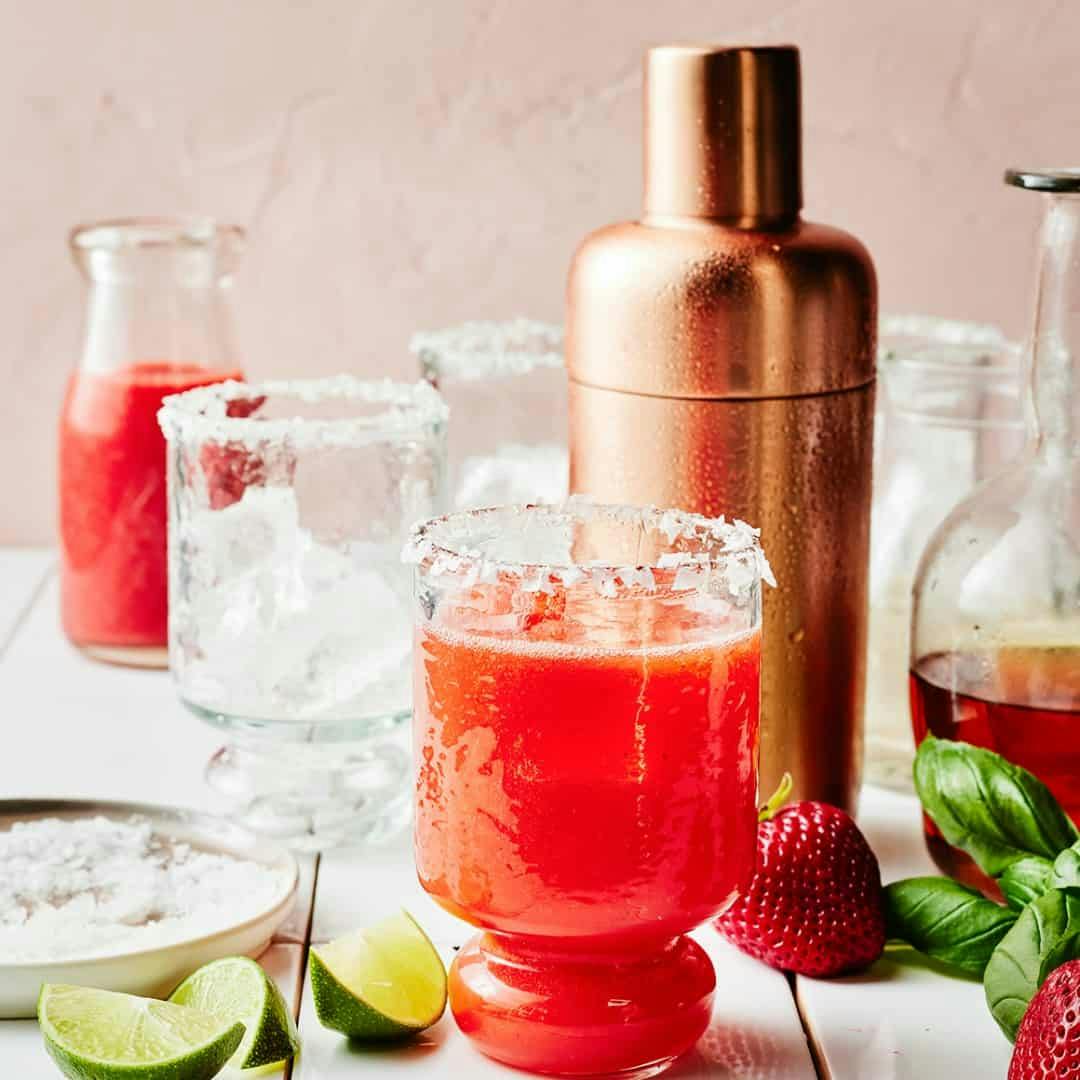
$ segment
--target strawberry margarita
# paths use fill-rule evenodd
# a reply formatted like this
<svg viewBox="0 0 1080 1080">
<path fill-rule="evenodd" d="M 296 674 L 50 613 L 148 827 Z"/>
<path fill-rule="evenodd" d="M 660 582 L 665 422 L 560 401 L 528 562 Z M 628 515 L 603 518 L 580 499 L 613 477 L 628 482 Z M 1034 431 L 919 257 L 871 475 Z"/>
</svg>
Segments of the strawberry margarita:
<svg viewBox="0 0 1080 1080">
<path fill-rule="evenodd" d="M 671 514 L 659 528 L 660 513 L 570 503 L 564 508 L 480 511 L 436 521 L 418 533 L 418 625 L 415 656 L 416 858 L 421 883 L 442 906 L 486 931 L 460 952 L 451 971 L 451 1004 L 459 1024 L 485 1052 L 514 1066 L 550 1073 L 649 1075 L 692 1046 L 709 1022 L 714 976 L 708 957 L 684 933 L 730 904 L 753 875 L 756 830 L 761 556 L 752 530 Z M 549 565 L 509 563 L 519 549 Z M 563 562 L 571 551 L 584 566 Z"/>
</svg>

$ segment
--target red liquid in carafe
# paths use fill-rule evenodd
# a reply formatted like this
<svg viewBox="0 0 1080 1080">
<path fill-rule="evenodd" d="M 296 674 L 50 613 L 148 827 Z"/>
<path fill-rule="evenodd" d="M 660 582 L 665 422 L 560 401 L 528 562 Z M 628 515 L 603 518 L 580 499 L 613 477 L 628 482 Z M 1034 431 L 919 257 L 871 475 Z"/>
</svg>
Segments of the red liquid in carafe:
<svg viewBox="0 0 1080 1080">
<path fill-rule="evenodd" d="M 63 626 L 70 640 L 81 646 L 144 648 L 165 646 L 167 639 L 166 444 L 156 416 L 165 396 L 230 378 L 242 378 L 238 369 L 214 369 L 192 363 L 144 361 L 105 373 L 78 371 L 70 379 L 61 418 L 59 454 L 60 522 L 60 571 Z"/>
<path fill-rule="evenodd" d="M 910 674 L 910 698 L 914 733 L 917 744 L 928 734 L 985 747 L 1028 770 L 1045 783 L 1074 821 L 1080 822 L 1080 646 L 1014 646 L 986 652 L 932 654 L 920 660 Z M 930 821 L 924 818 L 928 851 L 940 867 L 948 874 L 991 893 L 996 888 L 965 854 L 947 844 Z"/>
</svg>

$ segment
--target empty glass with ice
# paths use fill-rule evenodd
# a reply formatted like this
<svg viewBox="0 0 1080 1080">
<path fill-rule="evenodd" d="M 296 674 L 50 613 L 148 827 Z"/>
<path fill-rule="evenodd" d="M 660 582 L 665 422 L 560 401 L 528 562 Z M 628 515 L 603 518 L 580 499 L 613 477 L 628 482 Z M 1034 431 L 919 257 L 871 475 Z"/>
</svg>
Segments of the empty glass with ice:
<svg viewBox="0 0 1080 1080">
<path fill-rule="evenodd" d="M 410 715 L 411 598 L 409 573 L 400 563 L 400 548 L 411 524 L 441 508 L 447 408 L 432 386 L 341 377 L 256 384 L 229 382 L 167 398 L 159 416 L 168 444 L 170 609 L 169 622 L 170 663 L 182 700 L 197 716 L 229 733 L 229 744 L 211 760 L 206 777 L 215 789 L 234 798 L 247 825 L 311 847 L 386 835 L 407 818 L 406 780 L 408 761 L 402 726 Z"/>
<path fill-rule="evenodd" d="M 416 332 L 409 345 L 419 364 L 420 374 L 443 394 L 454 416 L 448 443 L 449 499 L 454 508 L 462 509 L 528 502 L 558 502 L 567 495 L 569 475 L 567 440 L 568 385 L 563 358 L 562 328 L 527 318 L 498 322 L 473 321 L 440 330 Z"/>
</svg>

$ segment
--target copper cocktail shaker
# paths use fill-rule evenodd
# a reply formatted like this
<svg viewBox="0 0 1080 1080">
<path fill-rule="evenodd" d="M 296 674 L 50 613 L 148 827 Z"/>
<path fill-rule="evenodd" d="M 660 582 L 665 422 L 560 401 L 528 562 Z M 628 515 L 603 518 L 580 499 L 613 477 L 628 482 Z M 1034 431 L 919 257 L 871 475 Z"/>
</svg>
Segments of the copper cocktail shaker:
<svg viewBox="0 0 1080 1080">
<path fill-rule="evenodd" d="M 823 799 L 853 809 L 860 775 L 876 330 L 876 284 L 872 262 L 862 245 L 846 232 L 801 220 L 800 80 L 798 49 L 663 47 L 648 52 L 645 89 L 645 205 L 642 220 L 608 227 L 588 236 L 575 257 L 569 279 L 566 353 L 570 377 L 571 488 L 606 500 L 680 507 L 712 515 L 738 516 L 762 528 L 763 542 L 780 585 L 765 595 L 761 763 L 763 793 L 773 790 L 785 770 L 795 777 L 795 797 Z"/>
</svg>

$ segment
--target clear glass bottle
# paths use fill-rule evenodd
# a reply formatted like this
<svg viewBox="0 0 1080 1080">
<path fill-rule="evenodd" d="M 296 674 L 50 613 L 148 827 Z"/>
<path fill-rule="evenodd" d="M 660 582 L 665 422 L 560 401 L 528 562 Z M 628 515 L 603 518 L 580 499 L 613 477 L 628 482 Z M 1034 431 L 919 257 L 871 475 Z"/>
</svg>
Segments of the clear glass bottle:
<svg viewBox="0 0 1080 1080">
<path fill-rule="evenodd" d="M 1040 776 L 1075 819 L 1080 819 L 1080 388 L 1075 380 L 1080 372 L 1080 170 L 1006 173 L 1009 184 L 1043 194 L 1046 203 L 1036 295 L 1035 324 L 1030 344 L 1026 450 L 1016 464 L 980 487 L 951 513 L 935 534 L 921 562 L 914 590 L 912 634 L 911 703 L 916 740 L 928 732 L 989 747 Z M 927 831 L 929 851 L 944 870 L 985 887 L 987 883 L 964 855 L 949 848 L 935 832 Z"/>
<path fill-rule="evenodd" d="M 126 219 L 98 223 L 73 229 L 70 240 L 74 260 L 90 284 L 82 361 L 70 379 L 60 421 L 59 444 L 60 576 L 63 626 L 71 642 L 96 659 L 142 666 L 167 665 L 167 600 L 165 442 L 155 417 L 165 395 L 241 375 L 232 337 L 228 289 L 244 237 L 241 229 L 204 220 Z"/>
<path fill-rule="evenodd" d="M 1020 454 L 1024 440 L 1019 349 L 995 327 L 915 315 L 885 317 L 880 326 L 869 590 L 870 606 L 867 665 L 865 774 L 867 781 L 896 790 L 911 790 L 914 749 L 908 695 L 912 585 L 920 557 L 934 529 L 961 499 Z"/>
</svg>

